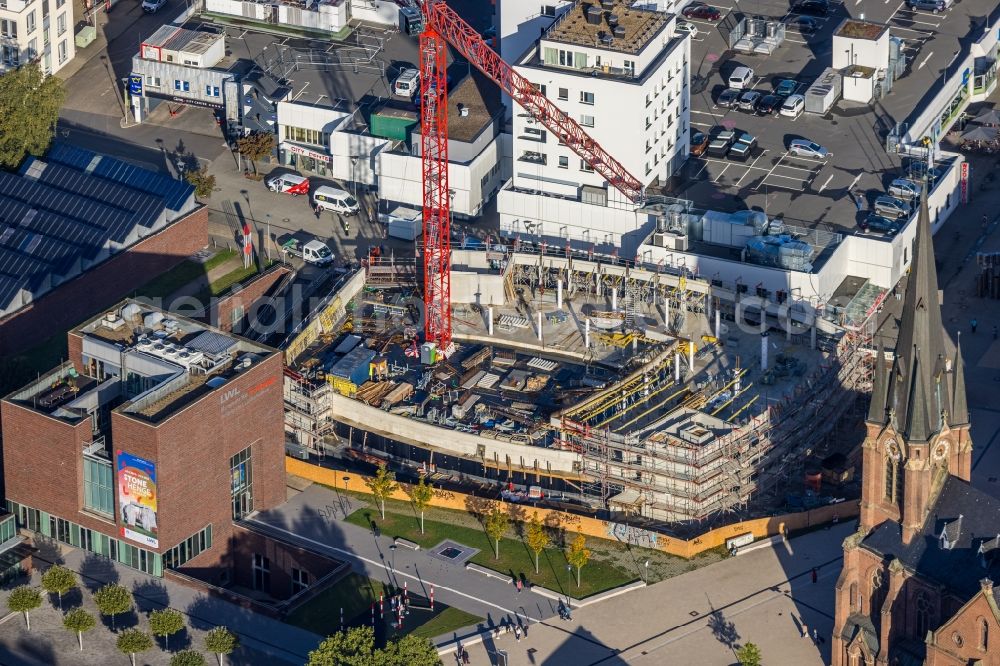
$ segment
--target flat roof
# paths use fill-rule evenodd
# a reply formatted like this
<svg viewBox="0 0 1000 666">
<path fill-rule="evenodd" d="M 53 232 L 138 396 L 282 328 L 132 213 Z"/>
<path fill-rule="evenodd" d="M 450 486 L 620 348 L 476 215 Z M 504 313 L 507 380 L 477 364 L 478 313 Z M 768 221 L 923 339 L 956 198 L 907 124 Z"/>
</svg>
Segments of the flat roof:
<svg viewBox="0 0 1000 666">
<path fill-rule="evenodd" d="M 627 53 L 640 53 L 666 25 L 671 14 L 633 7 L 634 2 L 627 0 L 615 0 L 611 3 L 603 3 L 595 0 L 591 2 L 580 1 L 557 19 L 542 35 L 542 39 L 562 43 Z M 613 36 L 613 28 L 616 24 L 622 31 L 620 36 Z M 595 16 L 595 22 L 588 21 L 588 16 Z"/>
<path fill-rule="evenodd" d="M 885 149 L 885 136 L 892 127 L 916 117 L 941 88 L 942 74 L 961 42 L 965 45 L 982 34 L 983 17 L 1000 12 L 990 0 L 967 0 L 938 15 L 910 10 L 904 5 L 877 3 L 863 7 L 865 22 L 849 19 L 869 35 L 886 25 L 892 35 L 902 39 L 907 65 L 904 76 L 894 81 L 892 90 L 874 106 L 840 100 L 823 116 L 805 112 L 794 120 L 780 116 L 762 117 L 718 106 L 715 101 L 726 86 L 725 77 L 740 64 L 753 67 L 756 76 L 751 87 L 767 94 L 783 79 L 796 79 L 800 95 L 831 65 L 831 37 L 859 7 L 831 2 L 830 17 L 812 17 L 820 27 L 813 35 L 799 32 L 795 15 L 788 15 L 788 4 L 782 0 L 762 0 L 754 9 L 755 14 L 787 18 L 785 40 L 773 54 L 748 56 L 731 51 L 719 29 L 702 26 L 692 45 L 691 129 L 708 133 L 736 128 L 756 136 L 758 144 L 746 161 L 709 156 L 690 157 L 672 188 L 663 194 L 692 201 L 695 208 L 728 212 L 746 209 L 762 210 L 788 224 L 846 234 L 862 234 L 858 226 L 893 179 L 905 176 L 902 157 Z M 833 154 L 824 162 L 787 155 L 789 141 L 800 138 L 818 142 Z M 863 209 L 859 210 L 851 192 L 861 193 Z M 952 162 L 948 159 L 934 166 L 947 170 Z M 867 233 L 874 238 L 889 238 L 876 232 Z"/>
<path fill-rule="evenodd" d="M 833 33 L 837 36 L 856 39 L 876 40 L 884 34 L 889 29 L 889 25 L 875 23 L 868 21 L 853 19 L 845 19 L 838 29 Z"/>
<path fill-rule="evenodd" d="M 224 33 L 203 30 L 194 30 L 168 24 L 160 27 L 150 37 L 143 41 L 143 45 L 158 47 L 195 54 L 204 53 L 216 43 L 226 37 Z"/>
</svg>

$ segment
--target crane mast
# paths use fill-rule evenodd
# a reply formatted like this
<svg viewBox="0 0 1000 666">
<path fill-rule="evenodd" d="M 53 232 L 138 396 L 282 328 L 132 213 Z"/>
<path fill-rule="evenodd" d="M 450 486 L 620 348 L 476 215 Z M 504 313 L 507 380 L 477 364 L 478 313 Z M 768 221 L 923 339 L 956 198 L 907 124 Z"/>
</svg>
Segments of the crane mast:
<svg viewBox="0 0 1000 666">
<path fill-rule="evenodd" d="M 644 199 L 644 186 L 595 141 L 569 116 L 549 101 L 536 86 L 518 73 L 493 50 L 472 27 L 442 0 L 422 0 L 424 29 L 420 36 L 421 99 L 421 134 L 423 194 L 425 340 L 434 344 L 445 354 L 451 342 L 450 282 L 450 193 L 448 185 L 448 167 L 447 44 L 451 46 L 589 165 L 634 204 Z"/>
</svg>

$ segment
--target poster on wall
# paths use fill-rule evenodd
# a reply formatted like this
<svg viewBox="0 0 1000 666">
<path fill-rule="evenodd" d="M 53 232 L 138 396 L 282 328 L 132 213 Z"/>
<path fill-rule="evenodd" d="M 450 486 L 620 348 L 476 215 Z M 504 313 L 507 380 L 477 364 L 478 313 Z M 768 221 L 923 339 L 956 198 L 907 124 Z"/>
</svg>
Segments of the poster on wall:
<svg viewBox="0 0 1000 666">
<path fill-rule="evenodd" d="M 154 463 L 118 450 L 117 457 L 117 469 L 118 499 L 120 515 L 120 536 L 152 548 L 158 548 L 159 544 L 156 515 L 157 504 L 156 472 Z"/>
</svg>

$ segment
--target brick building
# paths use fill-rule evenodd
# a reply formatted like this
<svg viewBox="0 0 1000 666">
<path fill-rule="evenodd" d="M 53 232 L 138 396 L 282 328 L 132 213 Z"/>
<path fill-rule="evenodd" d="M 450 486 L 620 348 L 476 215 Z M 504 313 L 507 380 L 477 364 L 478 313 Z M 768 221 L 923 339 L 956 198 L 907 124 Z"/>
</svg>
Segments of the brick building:
<svg viewBox="0 0 1000 666">
<path fill-rule="evenodd" d="M 240 544 L 244 530 L 233 523 L 252 513 L 276 506 L 285 500 L 282 358 L 279 352 L 194 321 L 133 301 L 127 301 L 68 333 L 69 361 L 7 397 L 0 404 L 7 507 L 23 529 L 99 554 L 157 576 L 172 569 L 223 587 L 239 584 L 280 600 L 324 576 L 331 568 L 329 559 L 294 555 L 296 551 L 273 543 L 264 548 L 256 536 Z M 283 574 L 262 576 L 274 564 Z"/>
<path fill-rule="evenodd" d="M 858 532 L 844 540 L 844 566 L 837 583 L 832 658 L 833 666 L 862 666 L 904 664 L 1000 666 L 1000 554 L 1000 501 L 970 486 L 972 447 L 961 350 L 948 354 L 945 347 L 926 195 L 921 208 L 897 343 L 890 368 L 880 348 L 875 363 L 875 376 L 864 444 L 861 515 Z"/>
</svg>

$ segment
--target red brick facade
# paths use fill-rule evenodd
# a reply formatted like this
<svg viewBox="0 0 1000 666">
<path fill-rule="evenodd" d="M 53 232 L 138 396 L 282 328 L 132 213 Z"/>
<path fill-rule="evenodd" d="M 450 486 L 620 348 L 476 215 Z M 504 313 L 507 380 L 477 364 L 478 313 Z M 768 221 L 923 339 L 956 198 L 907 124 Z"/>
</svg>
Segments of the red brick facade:
<svg viewBox="0 0 1000 666">
<path fill-rule="evenodd" d="M 130 248 L 54 289 L 26 307 L 0 320 L 0 355 L 12 355 L 30 348 L 57 332 L 67 329 L 104 308 L 117 302 L 151 279 L 208 245 L 208 208 L 203 206 L 158 232 L 144 239 Z"/>
<path fill-rule="evenodd" d="M 289 267 L 279 265 L 256 277 L 245 285 L 237 292 L 217 300 L 211 312 L 211 319 L 209 323 L 227 332 L 243 333 L 246 329 L 245 318 L 253 314 L 253 306 L 260 299 L 271 294 L 275 286 L 293 271 Z M 234 313 L 244 313 L 234 321 Z"/>
</svg>

